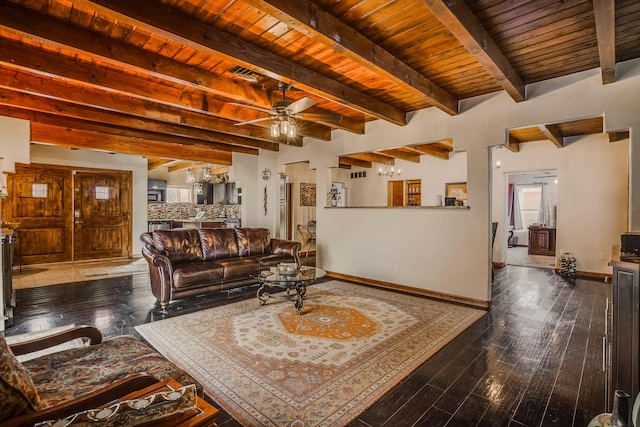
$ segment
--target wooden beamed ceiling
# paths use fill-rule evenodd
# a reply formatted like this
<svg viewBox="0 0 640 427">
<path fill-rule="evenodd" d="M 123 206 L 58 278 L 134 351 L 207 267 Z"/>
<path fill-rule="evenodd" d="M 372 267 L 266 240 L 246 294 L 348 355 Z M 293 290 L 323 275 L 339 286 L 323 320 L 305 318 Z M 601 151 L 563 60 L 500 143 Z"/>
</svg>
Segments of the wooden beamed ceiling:
<svg viewBox="0 0 640 427">
<path fill-rule="evenodd" d="M 416 2 L 363 0 L 207 0 L 5 0 L 0 3 L 0 115 L 30 120 L 34 142 L 149 156 L 149 168 L 178 160 L 230 165 L 233 153 L 256 155 L 262 150 L 278 151 L 281 143 L 296 146 L 331 139 L 334 129 L 362 135 L 369 120 L 383 120 L 398 126 L 406 125 L 411 111 L 432 107 L 451 115 L 460 114 L 458 103 L 464 98 L 505 90 L 515 102 L 526 102 L 525 84 L 600 67 L 603 83 L 614 83 L 616 62 L 640 57 L 640 2 L 629 0 L 579 0 L 557 3 L 540 0 L 517 2 L 420 0 Z M 304 120 L 297 119 L 298 134 L 294 139 L 271 138 L 267 111 L 282 97 L 278 82 L 292 85 L 286 96 L 289 103 L 307 97 L 315 101 Z M 403 160 L 417 163 L 424 154 L 448 159 L 452 141 L 373 151 L 340 157 L 340 165 L 346 167 Z M 559 123 L 527 130 L 561 147 L 566 134 Z M 515 150 L 525 139 L 524 130 L 515 130 L 507 146 Z M 610 133 L 610 139 L 625 137 L 624 131 Z"/>
</svg>

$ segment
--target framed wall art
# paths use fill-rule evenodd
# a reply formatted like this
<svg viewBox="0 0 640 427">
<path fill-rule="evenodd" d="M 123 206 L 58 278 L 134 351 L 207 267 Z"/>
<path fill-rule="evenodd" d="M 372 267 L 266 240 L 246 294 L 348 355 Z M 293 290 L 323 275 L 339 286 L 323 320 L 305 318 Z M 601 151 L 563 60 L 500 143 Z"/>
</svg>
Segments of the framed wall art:
<svg viewBox="0 0 640 427">
<path fill-rule="evenodd" d="M 467 200 L 467 182 L 458 182 L 454 183 L 445 183 L 445 198 L 454 198 L 457 200 Z"/>
<path fill-rule="evenodd" d="M 316 206 L 316 183 L 300 183 L 300 206 Z"/>
</svg>

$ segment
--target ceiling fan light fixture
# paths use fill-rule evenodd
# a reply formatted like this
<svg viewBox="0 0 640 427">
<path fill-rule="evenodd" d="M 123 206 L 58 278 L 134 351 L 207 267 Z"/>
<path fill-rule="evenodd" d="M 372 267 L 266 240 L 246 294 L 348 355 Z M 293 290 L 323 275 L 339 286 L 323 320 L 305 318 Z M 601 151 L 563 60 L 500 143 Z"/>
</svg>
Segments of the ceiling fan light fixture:
<svg viewBox="0 0 640 427">
<path fill-rule="evenodd" d="M 280 127 L 278 121 L 279 120 L 274 120 L 271 122 L 270 129 L 270 133 L 271 137 L 276 138 L 278 138 L 280 134 Z"/>
<path fill-rule="evenodd" d="M 287 136 L 290 138 L 295 138 L 297 134 L 297 127 L 294 121 L 291 121 L 289 125 L 289 131 L 287 132 Z"/>
<path fill-rule="evenodd" d="M 280 125 L 280 133 L 288 136 L 291 126 L 289 125 L 291 125 L 288 118 L 285 118 L 281 120 Z"/>
</svg>

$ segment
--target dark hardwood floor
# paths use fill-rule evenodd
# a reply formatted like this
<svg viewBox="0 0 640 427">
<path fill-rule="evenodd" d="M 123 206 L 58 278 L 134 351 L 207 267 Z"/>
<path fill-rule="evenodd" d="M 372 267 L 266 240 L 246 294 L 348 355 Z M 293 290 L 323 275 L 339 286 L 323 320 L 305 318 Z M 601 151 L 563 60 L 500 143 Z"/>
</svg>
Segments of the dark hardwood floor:
<svg viewBox="0 0 640 427">
<path fill-rule="evenodd" d="M 602 342 L 606 300 L 611 285 L 600 281 L 578 279 L 571 283 L 554 274 L 553 270 L 509 266 L 497 271 L 494 281 L 492 307 L 487 314 L 421 366 L 354 421 L 351 426 L 586 426 L 594 415 L 605 411 L 605 375 L 602 371 Z M 256 286 L 197 297 L 175 303 L 167 315 L 156 311 L 146 275 L 128 276 L 18 290 L 14 324 L 5 331 L 7 336 L 69 324 L 92 324 L 98 327 L 106 338 L 122 334 L 138 335 L 133 327 L 142 323 L 255 297 Z M 219 426 L 239 425 L 229 415 L 221 411 Z"/>
</svg>

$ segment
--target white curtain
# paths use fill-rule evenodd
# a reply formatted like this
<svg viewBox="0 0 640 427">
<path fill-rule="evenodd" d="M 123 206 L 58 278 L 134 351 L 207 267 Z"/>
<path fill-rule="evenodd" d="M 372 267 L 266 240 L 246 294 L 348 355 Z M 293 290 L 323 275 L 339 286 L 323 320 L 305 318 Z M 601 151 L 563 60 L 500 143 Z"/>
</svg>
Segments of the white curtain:
<svg viewBox="0 0 640 427">
<path fill-rule="evenodd" d="M 540 203 L 540 207 L 538 213 L 538 223 L 541 224 L 550 225 L 550 217 L 549 202 L 547 194 L 548 193 L 545 189 L 544 185 L 540 183 L 540 190 L 541 194 Z"/>
<path fill-rule="evenodd" d="M 514 190 L 513 212 L 514 226 L 514 230 L 519 230 L 523 229 L 522 217 L 521 210 L 521 203 L 522 193 L 520 189 L 521 186 L 516 184 L 514 186 L 515 192 Z"/>
</svg>

